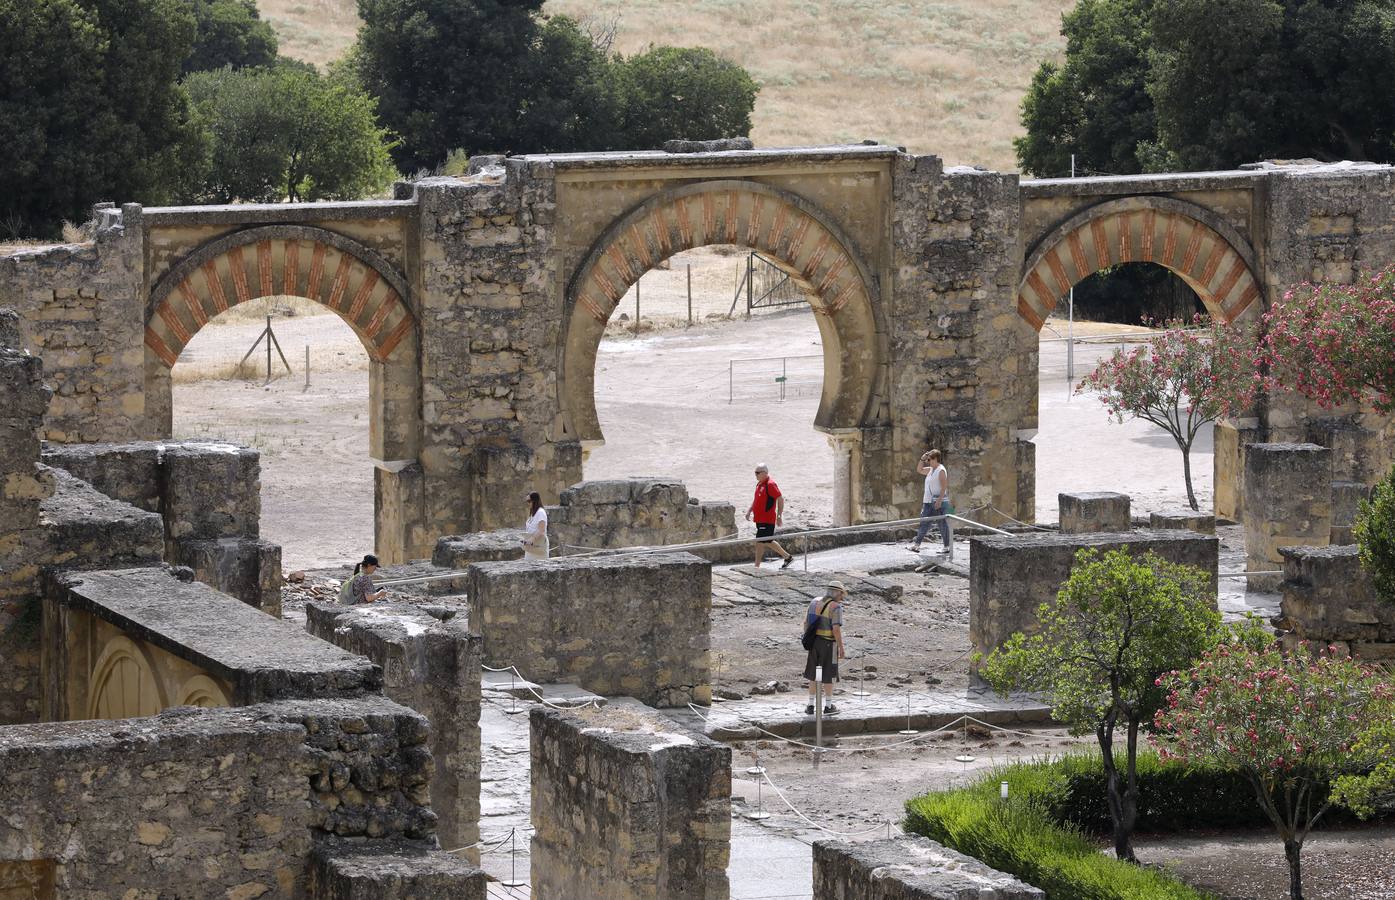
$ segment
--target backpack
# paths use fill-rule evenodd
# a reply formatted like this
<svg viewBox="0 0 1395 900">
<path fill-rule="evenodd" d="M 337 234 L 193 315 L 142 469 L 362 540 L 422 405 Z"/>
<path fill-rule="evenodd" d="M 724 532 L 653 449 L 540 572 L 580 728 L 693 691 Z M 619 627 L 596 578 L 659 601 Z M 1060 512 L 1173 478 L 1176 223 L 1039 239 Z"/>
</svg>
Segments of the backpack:
<svg viewBox="0 0 1395 900">
<path fill-rule="evenodd" d="M 807 651 L 811 651 L 814 647 L 817 636 L 817 629 L 820 619 L 824 617 L 830 604 L 835 601 L 831 599 L 825 599 L 825 603 L 812 622 L 807 623 L 802 638 L 802 646 Z"/>
<path fill-rule="evenodd" d="M 349 605 L 353 604 L 353 593 L 352 588 L 354 579 L 358 576 L 350 574 L 342 583 L 339 589 L 338 598 L 338 604 Z"/>
</svg>

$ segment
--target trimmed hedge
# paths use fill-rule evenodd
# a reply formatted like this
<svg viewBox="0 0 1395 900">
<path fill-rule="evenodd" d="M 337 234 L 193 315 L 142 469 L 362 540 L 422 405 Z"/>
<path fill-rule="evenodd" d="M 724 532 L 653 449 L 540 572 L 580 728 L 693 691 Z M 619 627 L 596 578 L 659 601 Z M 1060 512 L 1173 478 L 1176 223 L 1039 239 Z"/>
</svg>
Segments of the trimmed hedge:
<svg viewBox="0 0 1395 900">
<path fill-rule="evenodd" d="M 1078 900 L 1203 900 L 1210 897 L 1159 871 L 1119 861 L 1100 852 L 1095 839 L 1076 826 L 1055 824 L 1040 805 L 1028 795 L 1011 796 L 1006 803 L 997 797 L 1001 771 L 982 782 L 965 789 L 927 794 L 908 801 L 905 830 L 924 835 L 1044 890 L 1048 896 Z"/>
</svg>

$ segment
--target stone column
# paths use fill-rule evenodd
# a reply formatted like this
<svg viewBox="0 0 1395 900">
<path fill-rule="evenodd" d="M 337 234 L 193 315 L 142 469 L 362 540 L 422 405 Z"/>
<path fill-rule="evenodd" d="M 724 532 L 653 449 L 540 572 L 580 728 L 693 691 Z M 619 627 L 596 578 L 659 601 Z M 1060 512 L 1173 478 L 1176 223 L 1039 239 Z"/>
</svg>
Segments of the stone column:
<svg viewBox="0 0 1395 900">
<path fill-rule="evenodd" d="M 1327 546 L 1330 540 L 1332 511 L 1331 450 L 1314 444 L 1259 443 L 1249 445 L 1245 457 L 1243 502 L 1248 570 L 1269 571 L 1282 569 L 1283 559 L 1279 549 L 1291 546 Z M 1268 591 L 1277 590 L 1283 575 L 1248 578 L 1249 589 Z"/>
<path fill-rule="evenodd" d="M 853 474 L 853 457 L 860 439 L 860 431 L 827 433 L 826 437 L 833 452 L 833 526 L 845 526 L 853 524 L 853 499 L 854 495 Z"/>
<path fill-rule="evenodd" d="M 1264 440 L 1265 432 L 1257 418 L 1222 419 L 1214 425 L 1214 447 L 1213 462 L 1214 484 L 1214 514 L 1219 521 L 1237 523 L 1243 521 L 1243 482 L 1245 467 L 1244 457 L 1247 446 Z"/>
<path fill-rule="evenodd" d="M 545 900 L 593 897 L 611 900 L 725 900 L 729 895 L 731 749 L 635 703 L 569 711 L 534 708 L 531 712 L 531 877 L 533 896 Z"/>
<path fill-rule="evenodd" d="M 1116 533 L 1128 532 L 1131 527 L 1131 501 L 1129 495 L 1113 492 L 1078 492 L 1058 494 L 1060 532 L 1066 534 L 1095 533 L 1099 532 Z"/>
</svg>

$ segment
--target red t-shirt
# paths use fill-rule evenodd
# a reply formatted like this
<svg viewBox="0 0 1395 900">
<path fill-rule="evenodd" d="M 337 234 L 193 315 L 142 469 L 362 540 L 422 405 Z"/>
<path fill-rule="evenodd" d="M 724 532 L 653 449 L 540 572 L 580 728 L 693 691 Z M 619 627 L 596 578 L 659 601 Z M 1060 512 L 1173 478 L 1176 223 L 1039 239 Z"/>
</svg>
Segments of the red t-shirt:
<svg viewBox="0 0 1395 900">
<path fill-rule="evenodd" d="M 776 507 L 776 500 L 782 496 L 777 484 L 768 477 L 764 483 L 758 483 L 755 492 L 755 496 L 752 507 L 753 513 L 753 521 L 757 524 L 776 524 L 777 520 Z"/>
</svg>

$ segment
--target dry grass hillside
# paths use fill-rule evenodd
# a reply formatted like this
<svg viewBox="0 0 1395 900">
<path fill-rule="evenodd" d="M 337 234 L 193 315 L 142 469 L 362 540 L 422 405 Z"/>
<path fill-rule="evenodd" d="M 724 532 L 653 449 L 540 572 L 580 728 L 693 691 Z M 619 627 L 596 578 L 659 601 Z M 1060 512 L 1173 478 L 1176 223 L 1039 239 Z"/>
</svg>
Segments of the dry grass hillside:
<svg viewBox="0 0 1395 900">
<path fill-rule="evenodd" d="M 1016 168 L 1010 141 L 1019 131 L 1019 101 L 1038 63 L 1061 52 L 1060 15 L 1074 0 L 549 0 L 547 11 L 607 21 L 618 18 L 617 49 L 629 54 L 652 44 L 709 45 L 749 69 L 763 86 L 756 106 L 753 139 L 764 146 L 830 143 L 873 138 L 942 156 L 949 164 L 976 164 L 1001 169 Z M 281 36 L 284 52 L 319 64 L 334 58 L 352 41 L 356 23 L 354 0 L 258 0 L 262 10 Z"/>
</svg>

